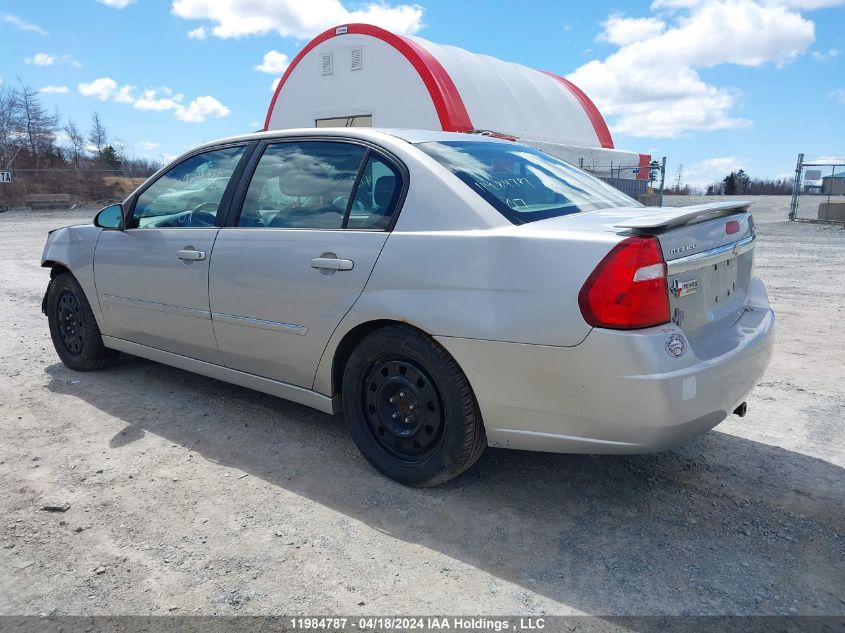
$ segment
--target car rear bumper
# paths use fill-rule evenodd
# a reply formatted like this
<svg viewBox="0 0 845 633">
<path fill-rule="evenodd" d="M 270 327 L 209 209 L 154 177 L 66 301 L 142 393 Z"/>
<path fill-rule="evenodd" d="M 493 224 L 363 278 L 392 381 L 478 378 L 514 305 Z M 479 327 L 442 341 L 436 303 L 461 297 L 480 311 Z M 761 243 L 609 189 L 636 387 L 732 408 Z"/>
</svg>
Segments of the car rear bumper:
<svg viewBox="0 0 845 633">
<path fill-rule="evenodd" d="M 443 337 L 437 338 L 464 369 L 473 387 L 480 407 L 490 445 L 528 450 L 582 453 L 643 453 L 672 448 L 714 427 L 743 402 L 765 370 L 772 354 L 774 318 L 763 284 L 755 278 L 749 291 L 747 309 L 734 325 L 711 340 L 692 347 L 681 329 L 672 324 L 631 332 L 594 329 L 581 344 L 568 348 Z M 686 351 L 677 358 L 669 352 L 669 343 L 674 341 L 673 352 L 678 353 L 678 335 Z"/>
</svg>

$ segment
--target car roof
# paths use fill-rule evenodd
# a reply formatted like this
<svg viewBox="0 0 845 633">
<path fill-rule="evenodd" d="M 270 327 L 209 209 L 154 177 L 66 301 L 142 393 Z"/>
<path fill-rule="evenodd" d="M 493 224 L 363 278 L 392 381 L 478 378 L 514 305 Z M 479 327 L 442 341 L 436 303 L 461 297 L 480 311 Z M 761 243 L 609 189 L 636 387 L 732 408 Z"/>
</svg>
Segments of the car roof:
<svg viewBox="0 0 845 633">
<path fill-rule="evenodd" d="M 338 127 L 323 127 L 321 128 L 295 128 L 254 132 L 215 140 L 199 146 L 192 151 L 199 149 L 237 141 L 265 140 L 290 137 L 307 136 L 346 137 L 350 138 L 377 141 L 387 136 L 400 139 L 412 144 L 427 142 L 462 141 L 472 141 L 505 142 L 493 137 L 472 134 L 418 129 Z"/>
</svg>

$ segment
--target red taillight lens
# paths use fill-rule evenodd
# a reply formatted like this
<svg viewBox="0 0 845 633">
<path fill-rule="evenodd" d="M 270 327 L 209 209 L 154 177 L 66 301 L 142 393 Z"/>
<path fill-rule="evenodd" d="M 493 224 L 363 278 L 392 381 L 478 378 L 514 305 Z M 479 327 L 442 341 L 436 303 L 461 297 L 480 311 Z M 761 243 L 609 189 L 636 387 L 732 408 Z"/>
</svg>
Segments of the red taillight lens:
<svg viewBox="0 0 845 633">
<path fill-rule="evenodd" d="M 735 220 L 731 220 L 726 223 L 725 228 L 726 234 L 729 235 L 734 234 L 740 231 L 740 223 Z"/>
<path fill-rule="evenodd" d="M 616 245 L 599 264 L 587 280 L 579 294 L 579 305 L 584 319 L 592 326 L 615 329 L 637 329 L 665 323 L 670 320 L 668 289 L 666 278 L 666 267 L 658 241 L 655 237 L 647 236 L 629 237 Z"/>
</svg>

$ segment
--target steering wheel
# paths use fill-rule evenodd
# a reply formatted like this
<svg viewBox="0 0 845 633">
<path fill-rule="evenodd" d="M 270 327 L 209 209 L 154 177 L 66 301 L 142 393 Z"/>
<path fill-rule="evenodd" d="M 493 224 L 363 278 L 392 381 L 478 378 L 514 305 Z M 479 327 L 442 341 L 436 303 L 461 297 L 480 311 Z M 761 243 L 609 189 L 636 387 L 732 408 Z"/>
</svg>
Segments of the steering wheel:
<svg viewBox="0 0 845 633">
<path fill-rule="evenodd" d="M 339 196 L 333 200 L 332 205 L 335 208 L 344 211 L 349 203 L 350 196 Z M 353 201 L 351 209 L 352 212 L 365 212 L 367 209 L 365 202 L 356 197 Z"/>
<path fill-rule="evenodd" d="M 181 226 L 190 226 L 211 227 L 215 225 L 216 219 L 216 215 L 208 211 L 213 209 L 216 213 L 218 206 L 216 203 L 202 203 L 190 211 L 180 216 L 177 221 Z"/>
</svg>

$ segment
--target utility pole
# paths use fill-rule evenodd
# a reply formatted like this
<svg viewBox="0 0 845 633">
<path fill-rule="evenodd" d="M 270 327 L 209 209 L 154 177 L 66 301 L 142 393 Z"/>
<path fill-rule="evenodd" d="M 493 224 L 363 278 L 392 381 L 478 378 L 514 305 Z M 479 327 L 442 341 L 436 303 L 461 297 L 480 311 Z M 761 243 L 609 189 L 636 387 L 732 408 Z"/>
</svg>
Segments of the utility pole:
<svg viewBox="0 0 845 633">
<path fill-rule="evenodd" d="M 663 206 L 664 189 L 665 182 L 666 168 L 666 156 L 662 157 L 661 170 L 661 178 L 660 185 L 658 206 L 661 207 Z"/>
<path fill-rule="evenodd" d="M 681 183 L 682 179 L 683 168 L 683 164 L 680 164 L 678 170 L 677 175 L 676 192 L 677 194 L 680 190 Z"/>
</svg>

